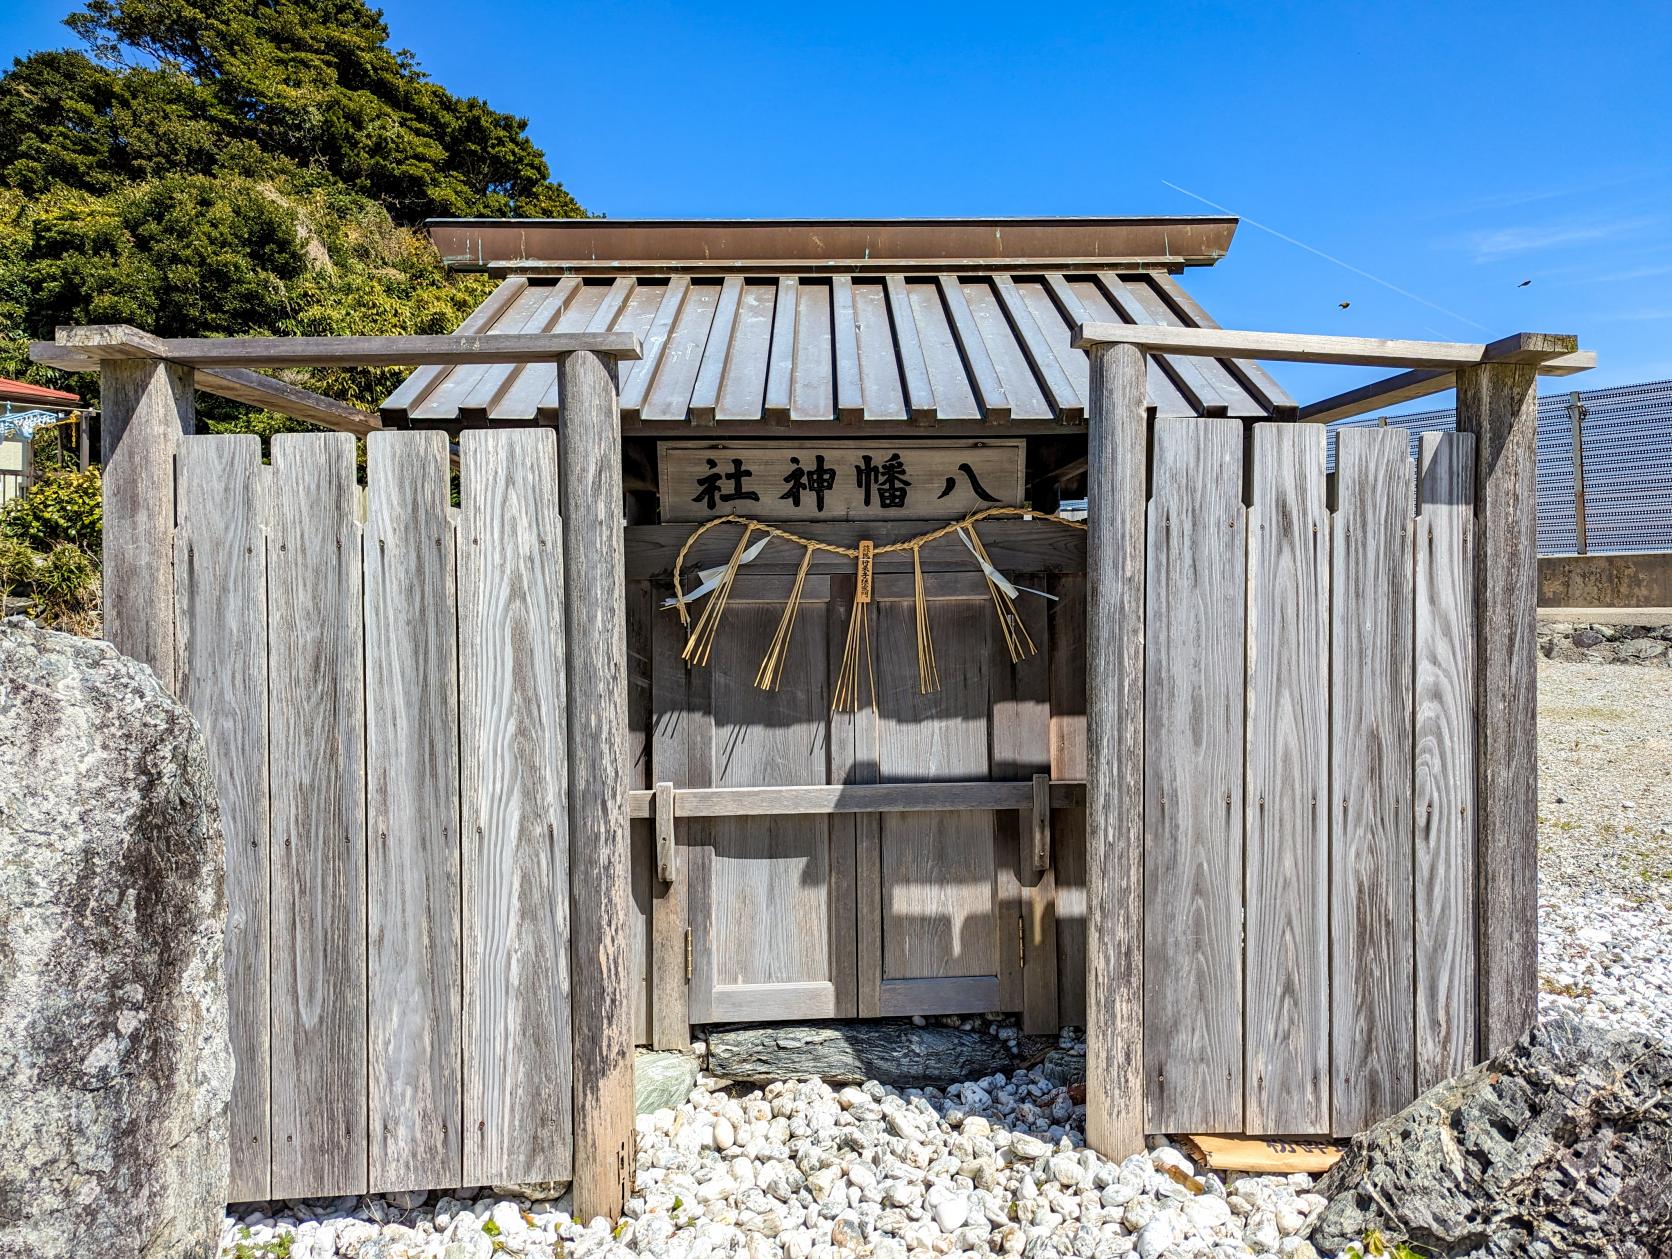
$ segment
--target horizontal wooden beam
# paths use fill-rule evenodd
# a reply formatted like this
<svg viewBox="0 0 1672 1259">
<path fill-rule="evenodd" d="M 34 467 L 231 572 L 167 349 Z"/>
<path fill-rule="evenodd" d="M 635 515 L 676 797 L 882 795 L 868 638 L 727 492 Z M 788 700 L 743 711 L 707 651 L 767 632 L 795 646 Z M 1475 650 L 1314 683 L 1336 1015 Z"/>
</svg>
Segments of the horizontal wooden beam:
<svg viewBox="0 0 1672 1259">
<path fill-rule="evenodd" d="M 1456 375 L 1454 371 L 1436 369 L 1414 369 L 1302 406 L 1298 417 L 1304 421 L 1324 423 L 1356 416 L 1448 390 L 1455 386 Z M 1594 368 L 1596 361 L 1595 351 L 1577 351 L 1537 364 L 1539 375 L 1566 376 Z"/>
<path fill-rule="evenodd" d="M 410 336 L 158 338 L 123 325 L 58 328 L 54 342 L 31 345 L 32 359 L 67 370 L 88 370 L 99 362 L 112 359 L 159 358 L 191 368 L 327 366 L 359 367 L 526 363 L 551 360 L 571 352 L 590 351 L 624 359 L 639 359 L 642 350 L 638 336 L 632 332 L 463 334 Z"/>
<path fill-rule="evenodd" d="M 297 419 L 328 429 L 361 436 L 384 427 L 377 414 L 247 369 L 224 368 L 220 369 L 195 369 L 194 385 L 202 391 Z"/>
<path fill-rule="evenodd" d="M 674 817 L 693 818 L 843 814 L 897 812 L 933 812 L 962 809 L 991 811 L 1034 810 L 1035 786 L 1031 780 L 1015 782 L 978 781 L 853 785 L 679 789 L 672 792 Z M 1084 783 L 1077 780 L 1058 780 L 1048 784 L 1051 808 L 1083 807 Z M 655 816 L 654 805 L 657 795 L 655 790 L 628 791 L 629 815 L 635 819 Z"/>
<path fill-rule="evenodd" d="M 978 524 L 980 538 L 996 567 L 1011 575 L 1085 571 L 1085 531 L 1057 524 L 1018 519 L 991 519 Z M 627 580 L 631 581 L 669 577 L 680 548 L 691 535 L 691 525 L 647 525 L 625 527 Z M 864 538 L 880 546 L 921 535 L 945 523 L 939 520 L 795 523 L 794 532 L 812 539 L 853 549 Z M 724 565 L 735 548 L 741 526 L 723 526 L 702 535 L 686 555 L 686 569 Z M 953 535 L 922 548 L 921 561 L 924 572 L 976 570 L 968 549 Z M 773 541 L 743 571 L 755 574 L 797 571 L 803 552 L 794 542 Z M 855 560 L 826 551 L 816 551 L 808 573 L 853 576 Z M 875 572 L 912 572 L 912 555 L 901 550 L 875 556 Z"/>
<path fill-rule="evenodd" d="M 194 367 L 194 388 L 327 428 L 359 435 L 383 428 L 377 414 L 253 371 L 235 367 L 208 368 Z M 68 371 L 96 370 L 101 362 L 144 359 L 175 362 L 167 351 L 170 341 L 122 324 L 59 329 L 60 342 L 32 342 L 30 353 L 34 361 Z"/>
<path fill-rule="evenodd" d="M 1520 333 L 1490 344 L 1397 340 L 1141 324 L 1083 323 L 1076 327 L 1073 345 L 1084 350 L 1099 344 L 1134 344 L 1144 351 L 1171 355 L 1421 368 L 1454 369 L 1486 362 L 1543 362 L 1576 352 L 1577 338 L 1563 334 Z"/>
</svg>

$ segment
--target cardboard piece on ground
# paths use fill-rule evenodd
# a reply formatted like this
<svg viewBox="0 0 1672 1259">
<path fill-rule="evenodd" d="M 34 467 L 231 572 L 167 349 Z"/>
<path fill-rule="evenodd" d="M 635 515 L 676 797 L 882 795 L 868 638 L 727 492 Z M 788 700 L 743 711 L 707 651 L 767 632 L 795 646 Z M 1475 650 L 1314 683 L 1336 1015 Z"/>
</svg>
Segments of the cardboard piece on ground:
<svg viewBox="0 0 1672 1259">
<path fill-rule="evenodd" d="M 1247 1137 L 1215 1135 L 1187 1135 L 1182 1140 L 1196 1148 L 1207 1167 L 1217 1171 L 1235 1171 L 1262 1174 L 1321 1173 L 1330 1169 L 1344 1152 L 1342 1147 L 1323 1140 Z"/>
</svg>

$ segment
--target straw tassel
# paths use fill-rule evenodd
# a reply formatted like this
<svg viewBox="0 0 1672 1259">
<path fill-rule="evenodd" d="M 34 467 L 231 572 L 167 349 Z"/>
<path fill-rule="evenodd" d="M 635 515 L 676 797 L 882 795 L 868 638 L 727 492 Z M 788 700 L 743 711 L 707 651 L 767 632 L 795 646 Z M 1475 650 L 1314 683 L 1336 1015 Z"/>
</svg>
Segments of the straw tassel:
<svg viewBox="0 0 1672 1259">
<path fill-rule="evenodd" d="M 1001 626 L 1012 663 L 1019 663 L 1024 657 L 1037 654 L 1037 648 L 1022 621 L 1009 594 L 994 581 L 991 576 L 987 576 L 987 583 Z M 973 549 L 983 563 L 991 565 L 990 557 L 972 524 L 967 530 Z"/>
<path fill-rule="evenodd" d="M 748 522 L 720 581 L 714 589 L 686 644 L 682 657 L 688 664 L 707 666 L 714 639 L 743 555 L 755 526 Z M 685 611 L 681 602 L 680 608 L 682 617 Z"/>
<path fill-rule="evenodd" d="M 921 543 L 912 547 L 917 648 L 919 674 L 920 694 L 925 695 L 941 690 L 941 685 L 936 664 L 931 627 L 929 621 L 924 579 L 921 567 Z"/>
<path fill-rule="evenodd" d="M 782 680 L 784 667 L 807 575 L 815 549 L 808 545 L 800 562 L 792 588 L 772 642 L 760 666 L 754 683 L 757 689 L 778 691 Z"/>
<path fill-rule="evenodd" d="M 871 708 L 876 708 L 875 674 L 871 640 L 869 611 L 872 600 L 874 545 L 869 541 L 860 541 L 858 551 L 854 603 L 843 654 L 832 702 L 832 711 L 858 712 L 859 706 L 859 681 L 862 664 L 868 683 Z"/>
</svg>

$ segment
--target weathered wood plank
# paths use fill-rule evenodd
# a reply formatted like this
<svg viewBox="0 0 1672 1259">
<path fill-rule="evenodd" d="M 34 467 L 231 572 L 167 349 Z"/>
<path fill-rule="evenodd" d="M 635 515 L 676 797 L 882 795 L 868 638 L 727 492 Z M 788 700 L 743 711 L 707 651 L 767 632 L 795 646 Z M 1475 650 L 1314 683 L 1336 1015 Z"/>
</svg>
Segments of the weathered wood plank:
<svg viewBox="0 0 1672 1259">
<path fill-rule="evenodd" d="M 460 323 L 456 331 L 465 334 L 479 334 L 490 328 L 506 310 L 520 298 L 528 286 L 527 277 L 516 276 L 503 279 L 488 298 Z M 433 365 L 416 368 L 385 401 L 386 412 L 405 414 L 418 407 L 446 374 L 445 368 Z"/>
<path fill-rule="evenodd" d="M 367 1187 L 367 1046 L 366 861 L 361 529 L 356 519 L 355 442 L 347 434 L 280 434 L 272 440 L 271 517 L 267 554 L 272 859 L 272 908 L 273 1194 L 290 1198 L 364 1192 Z"/>
<path fill-rule="evenodd" d="M 1412 469 L 1406 432 L 1395 428 L 1348 429 L 1338 434 L 1338 504 L 1332 548 L 1332 769 L 1331 920 L 1332 1132 L 1351 1135 L 1404 1106 L 1413 1096 L 1411 742 L 1412 629 L 1411 537 Z"/>
<path fill-rule="evenodd" d="M 807 813 L 730 817 L 714 823 L 709 834 L 706 895 L 691 904 L 694 952 L 693 994 L 706 987 L 709 1019 L 761 1017 L 771 989 L 789 1000 L 785 1016 L 836 1017 L 836 974 L 851 965 L 851 955 L 837 945 L 852 929 L 853 903 L 834 904 L 844 885 L 836 876 L 836 849 L 831 818 Z M 760 578 L 748 573 L 733 587 L 727 626 L 710 665 L 715 788 L 823 784 L 828 772 L 827 731 L 830 709 L 824 606 L 827 582 L 816 579 L 804 587 L 796 640 L 777 690 L 761 691 L 753 683 L 761 652 L 776 628 L 792 578 Z"/>
<path fill-rule="evenodd" d="M 1241 892 L 1244 690 L 1245 531 L 1242 498 L 1243 425 L 1237 420 L 1169 419 L 1156 421 L 1153 431 L 1152 495 L 1148 509 L 1145 653 L 1145 988 L 1144 1038 L 1150 1131 L 1241 1131 L 1243 1115 Z"/>
<path fill-rule="evenodd" d="M 1001 518 L 981 523 L 981 538 L 994 564 L 1004 572 L 1084 573 L 1086 532 L 1076 528 Z M 688 525 L 641 525 L 624 529 L 629 580 L 669 577 L 679 549 L 692 533 Z M 802 536 L 852 548 L 861 538 L 872 540 L 879 548 L 891 541 L 918 536 L 940 522 L 911 521 L 798 522 L 794 527 Z M 726 564 L 737 543 L 736 527 L 718 527 L 699 537 L 686 556 L 687 571 Z M 923 572 L 971 572 L 970 553 L 954 535 L 922 547 L 921 562 Z M 803 552 L 791 543 L 770 543 L 749 566 L 750 573 L 795 572 Z M 851 557 L 815 551 L 809 575 L 852 576 L 854 563 Z M 912 573 L 910 552 L 889 552 L 875 557 L 876 573 Z"/>
<path fill-rule="evenodd" d="M 971 309 L 967 294 L 960 279 L 954 275 L 936 277 L 950 327 L 967 367 L 969 381 L 973 380 L 979 393 L 982 418 L 990 422 L 1005 422 L 1011 418 L 1012 404 Z"/>
<path fill-rule="evenodd" d="M 178 489 L 174 566 L 177 602 L 178 696 L 202 728 L 213 770 L 225 843 L 226 932 L 225 969 L 229 1028 L 236 1071 L 229 1105 L 230 1197 L 236 1200 L 264 1199 L 270 1196 L 270 984 L 268 776 L 268 694 L 265 497 L 259 439 L 252 435 L 185 438 L 174 456 Z"/>
<path fill-rule="evenodd" d="M 774 349 L 772 337 L 777 291 L 776 284 L 755 282 L 746 284 L 742 295 L 715 413 L 716 422 L 762 417 L 769 362 Z"/>
<path fill-rule="evenodd" d="M 563 627 L 568 650 L 568 728 L 572 959 L 573 972 L 587 976 L 588 999 L 577 1004 L 572 1015 L 574 1058 L 574 1205 L 577 1216 L 617 1218 L 633 1181 L 633 992 L 628 933 L 632 909 L 626 782 L 627 717 L 620 421 L 614 363 L 592 352 L 567 354 L 561 363 L 560 469 L 564 565 Z"/>
<path fill-rule="evenodd" d="M 621 411 L 636 418 L 654 384 L 675 323 L 691 288 L 689 278 L 682 276 L 671 276 L 663 289 L 663 296 L 643 341 L 642 354 L 637 361 L 620 368 L 619 405 Z"/>
<path fill-rule="evenodd" d="M 150 666 L 164 685 L 172 688 L 176 680 L 174 547 L 175 543 L 175 453 L 182 434 L 192 432 L 195 418 L 191 371 L 167 364 L 143 361 L 107 361 L 100 368 L 103 524 L 102 594 L 104 634 L 122 653 Z"/>
<path fill-rule="evenodd" d="M 673 614 L 658 610 L 652 614 L 652 686 L 655 703 L 650 766 L 654 779 L 672 782 L 677 787 L 707 787 L 712 780 L 712 719 L 709 700 L 710 670 L 691 670 L 681 657 L 686 635 Z M 688 1047 L 690 1018 L 686 956 L 691 870 L 700 853 L 706 855 L 707 823 L 687 821 L 675 830 L 676 845 L 671 880 L 657 884 L 652 905 L 652 1040 L 657 1049 L 682 1049 Z M 671 594 L 671 585 L 654 586 L 654 604 Z"/>
<path fill-rule="evenodd" d="M 375 1191 L 438 1186 L 462 1174 L 460 864 L 454 528 L 448 516 L 449 472 L 445 434 L 436 432 L 374 434 L 367 439 L 368 509 L 363 538 L 365 600 L 369 951 L 369 1066 L 370 1190 Z"/>
<path fill-rule="evenodd" d="M 874 813 L 860 813 L 833 821 L 852 856 L 855 928 L 851 950 L 854 980 L 850 1006 L 862 1019 L 879 1016 L 882 973 L 883 890 L 881 880 L 881 817 Z M 839 798 L 854 789 L 873 789 L 879 786 L 880 761 L 877 743 L 878 729 L 869 712 L 832 712 L 829 717 L 830 781 Z M 831 577 L 825 614 L 826 668 L 828 677 L 838 676 L 857 583 L 851 565 L 846 575 Z"/>
<path fill-rule="evenodd" d="M 1131 344 L 1149 352 L 1176 356 L 1197 356 L 1343 364 L 1457 368 L 1489 362 L 1540 363 L 1564 357 L 1577 349 L 1576 337 L 1561 334 L 1519 333 L 1489 344 L 1387 339 L 1140 324 L 1093 323 L 1078 326 L 1074 342 L 1080 349 L 1100 344 Z"/>
<path fill-rule="evenodd" d="M 1085 579 L 1083 574 L 1051 576 L 1048 589 L 1058 597 L 1050 609 L 1049 628 L 1051 727 L 1051 770 L 1054 777 L 1084 780 L 1086 770 Z M 1083 793 L 1079 803 L 1065 806 L 1053 798 L 1051 836 L 1058 956 L 1059 1024 L 1084 1027 L 1086 1020 L 1085 997 L 1086 951 L 1084 887 L 1086 818 Z"/>
<path fill-rule="evenodd" d="M 533 362 L 572 352 L 593 352 L 624 359 L 638 359 L 642 348 L 635 334 L 614 332 L 492 333 L 479 334 L 164 338 L 144 337 L 137 355 L 123 346 L 90 346 L 62 340 L 60 362 L 130 360 L 154 357 L 189 368 L 269 368 L 303 366 L 351 366 L 360 367 Z M 97 332 L 97 328 L 59 329 L 61 335 Z M 50 355 L 51 347 L 42 345 L 42 352 Z"/>
<path fill-rule="evenodd" d="M 657 783 L 654 790 L 655 804 L 656 869 L 658 879 L 665 883 L 671 883 L 674 878 L 675 854 L 674 791 L 672 782 L 663 781 Z"/>
<path fill-rule="evenodd" d="M 782 424 L 790 419 L 799 305 L 799 281 L 793 275 L 779 278 L 776 289 L 764 393 L 763 416 L 769 423 Z"/>
<path fill-rule="evenodd" d="M 1031 780 L 1013 782 L 978 780 L 872 784 L 834 784 L 826 786 L 675 788 L 674 817 L 684 819 L 785 815 L 838 815 L 925 812 L 954 810 L 1029 811 L 1034 807 L 1035 789 Z M 1054 811 L 1084 807 L 1084 781 L 1049 780 L 1049 805 Z M 656 815 L 655 793 L 649 789 L 628 791 L 629 816 L 633 818 L 650 818 Z"/>
<path fill-rule="evenodd" d="M 650 780 L 654 715 L 652 644 L 653 592 L 650 582 L 629 582 L 625 591 L 628 675 L 628 705 L 627 780 L 631 788 L 643 789 Z M 655 878 L 654 827 L 648 820 L 630 822 L 633 916 L 630 926 L 635 982 L 634 1034 L 637 1045 L 654 1044 L 652 975 L 654 902 L 662 887 Z"/>
<path fill-rule="evenodd" d="M 965 370 L 956 327 L 952 321 L 940 286 L 932 280 L 921 282 L 905 279 L 902 288 L 914 322 L 930 385 L 934 422 L 938 425 L 953 421 L 970 421 L 984 425 L 985 417 L 972 389 L 970 376 Z"/>
<path fill-rule="evenodd" d="M 995 822 L 992 813 L 949 809 L 911 815 L 884 814 L 880 819 L 880 886 L 882 890 L 882 1013 L 901 1011 L 888 1000 L 892 980 L 945 980 L 1000 975 Z M 976 669 L 941 670 L 942 690 L 921 695 L 915 652 L 879 651 L 876 656 L 878 709 L 871 721 L 876 731 L 879 774 L 884 782 L 913 783 L 936 779 L 981 780 L 991 773 L 988 728 L 991 710 L 988 672 Z M 976 598 L 935 598 L 931 587 L 930 605 L 938 654 L 949 660 L 991 660 L 997 624 L 990 603 Z M 872 633 L 876 643 L 911 642 L 914 632 L 914 605 L 908 596 L 876 602 Z M 936 1013 L 967 1009 L 967 986 L 958 984 L 923 984 L 914 989 L 926 1003 L 915 1012 Z M 1014 918 L 1004 936 L 1014 950 Z"/>
<path fill-rule="evenodd" d="M 838 421 L 853 423 L 865 418 L 864 384 L 861 369 L 852 276 L 834 274 L 831 278 L 831 329 L 834 365 L 834 383 Z"/>
<path fill-rule="evenodd" d="M 1058 1029 L 1055 880 L 1040 844 L 1049 844 L 1050 766 L 1049 639 L 1046 600 L 1028 596 L 1018 602 L 1018 612 L 1039 652 L 1012 665 L 1001 653 L 987 665 L 991 704 L 989 743 L 993 779 L 1027 779 L 1028 805 L 995 813 L 995 833 L 1000 855 L 1001 888 L 1013 903 L 1007 910 L 1019 920 L 1019 951 L 1001 924 L 1000 956 L 1005 965 L 1000 976 L 1017 988 L 1017 1004 L 1011 1005 L 1008 990 L 1005 1008 L 1021 1008 L 1024 1033 L 1050 1035 Z M 1013 581 L 1039 590 L 1046 583 L 1043 574 L 1014 574 Z"/>
<path fill-rule="evenodd" d="M 1476 781 L 1480 1020 L 1476 1053 L 1487 1057 L 1508 1047 L 1534 1023 L 1537 1005 L 1536 488 L 1536 381 L 1530 367 L 1487 367 L 1458 373 L 1458 429 L 1476 435 L 1474 560 Z"/>
<path fill-rule="evenodd" d="M 1248 524 L 1245 917 L 1245 1126 L 1250 1133 L 1315 1134 L 1329 1130 L 1329 672 L 1331 519 L 1326 505 L 1323 431 L 1284 423 L 1264 423 L 1253 427 L 1253 501 Z"/>
<path fill-rule="evenodd" d="M 1392 407 L 1400 403 L 1452 389 L 1456 384 L 1456 371 L 1436 368 L 1408 370 L 1305 405 L 1299 409 L 1299 418 L 1305 422 L 1325 423 Z M 1592 369 L 1597 364 L 1594 351 L 1576 351 L 1556 358 L 1547 359 L 1538 365 L 1538 374 L 1545 376 L 1566 376 Z"/>
<path fill-rule="evenodd" d="M 901 274 L 891 274 L 885 277 L 888 306 L 898 346 L 902 377 L 905 384 L 910 418 L 916 423 L 933 424 L 936 412 L 935 396 L 905 276 Z"/>
<path fill-rule="evenodd" d="M 744 287 L 743 277 L 733 276 L 724 280 L 689 401 L 690 418 L 693 425 L 711 425 L 715 423 L 716 411 L 731 349 Z"/>
<path fill-rule="evenodd" d="M 1091 351 L 1087 490 L 1091 505 L 1087 553 L 1087 799 L 1086 870 L 1087 973 L 1087 1143 L 1106 1157 L 1121 1158 L 1142 1150 L 1145 1135 L 1143 829 L 1144 594 L 1146 476 L 1145 365 L 1143 354 L 1133 346 L 1099 346 Z"/>
<path fill-rule="evenodd" d="M 867 422 L 904 421 L 908 419 L 908 406 L 902 374 L 912 369 L 905 367 L 907 350 L 896 342 L 896 329 L 890 318 L 888 294 L 881 282 L 861 282 L 854 285 L 853 294 L 857 345 L 863 394 L 862 416 Z M 919 355 L 914 369 L 923 371 L 920 348 L 913 342 L 912 349 Z"/>
<path fill-rule="evenodd" d="M 1470 434 L 1430 433 L 1422 435 L 1419 471 L 1419 514 L 1415 526 L 1415 614 L 1413 818 L 1415 841 L 1416 1092 L 1422 1092 L 1475 1062 L 1476 990 L 1474 711 L 1475 626 L 1473 605 L 1474 437 Z"/>
<path fill-rule="evenodd" d="M 462 433 L 458 561 L 459 697 L 464 935 L 463 974 L 464 1178 L 469 1184 L 520 1183 L 569 1179 L 571 1172 L 570 980 L 568 936 L 569 830 L 567 795 L 565 642 L 550 632 L 563 609 L 562 538 L 557 496 L 556 433 L 541 428 Z"/>
<path fill-rule="evenodd" d="M 833 360 L 832 291 L 828 283 L 809 282 L 799 285 L 796 296 L 793 367 L 789 414 L 791 421 L 826 421 L 834 419 L 836 403 L 831 365 Z"/>
</svg>

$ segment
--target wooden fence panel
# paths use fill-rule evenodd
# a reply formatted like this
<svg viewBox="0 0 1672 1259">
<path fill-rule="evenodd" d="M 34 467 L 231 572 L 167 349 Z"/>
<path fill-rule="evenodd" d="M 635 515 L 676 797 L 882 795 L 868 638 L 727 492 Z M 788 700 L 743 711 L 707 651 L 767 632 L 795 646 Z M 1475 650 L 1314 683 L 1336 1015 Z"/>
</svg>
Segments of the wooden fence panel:
<svg viewBox="0 0 1672 1259">
<path fill-rule="evenodd" d="M 1338 435 L 1338 503 L 1333 544 L 1332 752 L 1334 817 L 1331 868 L 1332 1129 L 1339 1135 L 1353 1134 L 1409 1102 L 1414 1082 L 1411 778 L 1411 696 L 1412 678 L 1411 515 L 1413 472 L 1406 432 L 1393 428 L 1346 429 Z"/>
<path fill-rule="evenodd" d="M 1147 555 L 1145 790 L 1145 1052 L 1149 1131 L 1241 1131 L 1243 1124 L 1241 893 L 1243 804 L 1245 538 L 1242 478 L 1243 432 L 1239 420 L 1187 419 L 1155 422 Z"/>
<path fill-rule="evenodd" d="M 237 1067 L 230 1106 L 230 1195 L 235 1201 L 270 1197 L 269 945 L 269 841 L 267 795 L 267 627 L 263 485 L 259 439 L 252 435 L 183 438 L 176 456 L 175 588 L 178 695 L 202 727 L 214 774 L 225 840 L 227 912 L 225 970 L 232 1044 Z"/>
<path fill-rule="evenodd" d="M 1415 841 L 1416 1092 L 1421 1092 L 1475 1062 L 1476 923 L 1475 861 L 1473 525 L 1475 437 L 1465 433 L 1430 433 L 1422 435 L 1415 545 L 1415 648 L 1413 818 Z"/>
<path fill-rule="evenodd" d="M 1325 1133 L 1329 1125 L 1328 871 L 1330 576 L 1331 523 L 1325 497 L 1323 429 L 1308 424 L 1256 424 L 1253 441 L 1253 499 L 1248 526 L 1245 931 L 1245 1122 L 1249 1133 Z"/>
<path fill-rule="evenodd" d="M 272 877 L 278 891 L 272 902 L 273 1196 L 306 1197 L 365 1192 L 367 1171 L 366 1090 L 367 960 L 361 532 L 356 516 L 355 442 L 347 434 L 282 434 L 273 438 L 272 501 L 267 567 L 270 636 Z"/>
<path fill-rule="evenodd" d="M 458 554 L 458 647 L 464 933 L 463 975 L 464 1181 L 475 1185 L 570 1179 L 572 1148 L 565 655 L 563 638 L 550 630 L 563 619 L 562 533 L 558 502 L 556 434 L 548 427 L 496 432 L 468 431 L 461 436 L 461 503 Z"/>
<path fill-rule="evenodd" d="M 462 1183 L 461 1099 L 460 874 L 454 529 L 448 513 L 449 473 L 446 436 L 439 432 L 384 433 L 367 437 L 368 512 L 364 535 L 370 949 L 369 1058 L 370 1189 L 375 1192 Z"/>
</svg>

